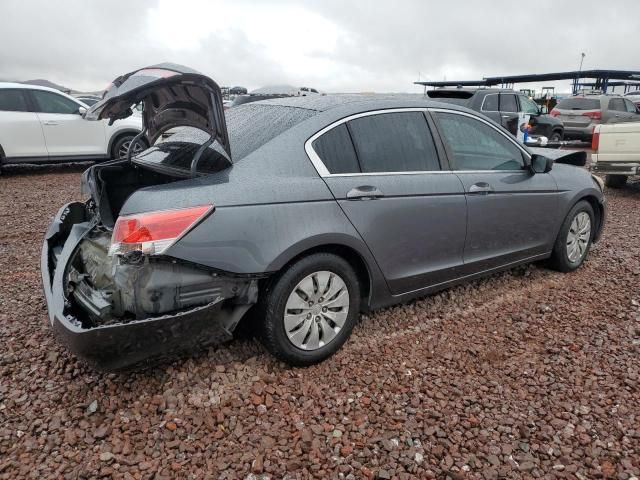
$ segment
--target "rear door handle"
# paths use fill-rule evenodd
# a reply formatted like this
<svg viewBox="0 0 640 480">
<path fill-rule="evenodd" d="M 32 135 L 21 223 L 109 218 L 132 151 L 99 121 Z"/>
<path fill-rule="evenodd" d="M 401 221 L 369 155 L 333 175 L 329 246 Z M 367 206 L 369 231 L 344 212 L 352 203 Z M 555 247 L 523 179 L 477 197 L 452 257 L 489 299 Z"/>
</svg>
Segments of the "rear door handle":
<svg viewBox="0 0 640 480">
<path fill-rule="evenodd" d="M 486 195 L 494 191 L 493 189 L 488 183 L 484 182 L 479 182 L 477 183 L 472 185 L 469 189 L 469 193 L 471 194 L 482 195 Z"/>
<path fill-rule="evenodd" d="M 54 121 L 43 121 L 44 125 L 50 126 L 54 126 L 58 125 L 58 122 Z"/>
<path fill-rule="evenodd" d="M 347 200 L 372 200 L 384 197 L 384 195 L 377 187 L 368 185 L 356 187 L 348 191 L 346 196 Z"/>
</svg>

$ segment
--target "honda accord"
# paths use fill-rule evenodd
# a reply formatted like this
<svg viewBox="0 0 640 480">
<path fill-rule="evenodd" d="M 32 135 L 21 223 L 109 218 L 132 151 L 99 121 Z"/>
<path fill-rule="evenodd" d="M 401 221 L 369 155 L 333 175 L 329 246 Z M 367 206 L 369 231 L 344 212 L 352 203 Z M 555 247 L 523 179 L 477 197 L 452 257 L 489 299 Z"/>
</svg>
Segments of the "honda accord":
<svg viewBox="0 0 640 480">
<path fill-rule="evenodd" d="M 584 164 L 584 153 L 543 155 L 522 146 L 504 128 L 470 109 L 417 98 L 362 96 L 313 96 L 275 99 L 247 104 L 224 112 L 221 90 L 213 80 L 188 68 L 163 63 L 121 76 L 86 114 L 86 119 L 114 121 L 131 115 L 133 105 L 143 106 L 144 135 L 150 147 L 125 158 L 92 166 L 83 174 L 82 185 L 89 200 L 63 205 L 47 231 L 41 258 L 42 276 L 51 325 L 56 336 L 79 357 L 100 369 L 116 370 L 228 340 L 249 311 L 259 338 L 272 354 L 291 365 L 309 365 L 329 357 L 346 342 L 361 312 L 395 304 L 516 265 L 540 260 L 565 273 L 578 268 L 601 233 L 606 215 L 601 181 L 571 163 Z"/>
</svg>

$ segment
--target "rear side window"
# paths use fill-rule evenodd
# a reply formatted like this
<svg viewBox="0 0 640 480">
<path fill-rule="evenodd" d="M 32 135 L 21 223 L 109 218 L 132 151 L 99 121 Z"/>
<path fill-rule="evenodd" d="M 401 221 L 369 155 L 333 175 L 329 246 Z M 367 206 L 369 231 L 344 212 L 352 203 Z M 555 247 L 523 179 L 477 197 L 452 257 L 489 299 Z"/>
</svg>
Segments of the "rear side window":
<svg viewBox="0 0 640 480">
<path fill-rule="evenodd" d="M 500 94 L 500 111 L 507 112 L 518 112 L 518 107 L 516 99 L 516 95 L 512 94 Z"/>
<path fill-rule="evenodd" d="M 483 111 L 491 112 L 495 112 L 499 111 L 498 98 L 498 94 L 489 94 L 485 96 L 481 109 Z"/>
<path fill-rule="evenodd" d="M 346 124 L 343 123 L 325 133 L 314 141 L 312 145 L 314 150 L 323 162 L 331 174 L 348 173 L 355 173 L 360 171 L 356 155 Z"/>
<path fill-rule="evenodd" d="M 363 173 L 384 172 L 431 171 L 441 170 L 434 143 L 425 118 L 423 112 L 402 112 L 396 113 L 376 114 L 355 119 L 349 122 L 349 128 Z"/>
<path fill-rule="evenodd" d="M 28 110 L 25 98 L 21 90 L 17 89 L 0 89 L 0 111 L 5 111 L 24 112 L 28 111 Z"/>
<path fill-rule="evenodd" d="M 559 101 L 555 108 L 559 109 L 574 110 L 597 110 L 601 108 L 600 102 L 601 101 L 597 98 L 574 97 L 565 99 Z"/>
<path fill-rule="evenodd" d="M 66 114 L 73 114 L 77 113 L 80 105 L 73 101 L 65 97 L 51 92 L 36 90 L 32 90 L 31 92 L 36 103 L 37 111 L 43 113 Z"/>
<path fill-rule="evenodd" d="M 626 111 L 626 108 L 623 99 L 619 98 L 614 98 L 609 100 L 609 110 L 618 111 Z"/>
</svg>

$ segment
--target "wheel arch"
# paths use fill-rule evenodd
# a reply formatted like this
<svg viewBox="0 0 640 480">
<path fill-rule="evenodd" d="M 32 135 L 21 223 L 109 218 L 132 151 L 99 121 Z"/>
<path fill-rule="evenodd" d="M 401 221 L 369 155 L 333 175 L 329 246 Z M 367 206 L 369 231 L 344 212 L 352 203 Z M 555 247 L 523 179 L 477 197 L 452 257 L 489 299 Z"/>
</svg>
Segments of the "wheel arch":
<svg viewBox="0 0 640 480">
<path fill-rule="evenodd" d="M 331 241 L 319 242 L 312 244 L 298 245 L 291 248 L 272 263 L 272 271 L 283 271 L 290 265 L 303 258 L 316 253 L 331 253 L 344 259 L 353 268 L 360 283 L 362 303 L 361 304 L 361 309 L 368 310 L 371 304 L 373 292 L 375 292 L 380 281 L 377 271 L 377 265 L 371 265 L 372 259 L 361 251 L 350 242 L 333 239 Z"/>
<path fill-rule="evenodd" d="M 598 241 L 602 233 L 605 214 L 604 206 L 595 195 L 585 195 L 578 199 L 574 204 L 574 205 L 583 200 L 588 202 L 591 206 L 594 212 L 596 225 L 595 232 L 593 236 L 593 241 L 594 243 Z"/>
</svg>

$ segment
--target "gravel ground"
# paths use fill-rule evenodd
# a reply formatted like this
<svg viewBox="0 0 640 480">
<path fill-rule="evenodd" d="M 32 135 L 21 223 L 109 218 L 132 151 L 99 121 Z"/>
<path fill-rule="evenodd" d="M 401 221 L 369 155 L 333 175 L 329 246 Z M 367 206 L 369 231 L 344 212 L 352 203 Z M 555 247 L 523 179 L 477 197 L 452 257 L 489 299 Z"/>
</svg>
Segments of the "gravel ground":
<svg viewBox="0 0 640 480">
<path fill-rule="evenodd" d="M 242 339 L 172 364 L 126 375 L 99 374 L 83 366 L 52 339 L 40 285 L 39 258 L 43 231 L 61 204 L 79 198 L 79 169 L 62 169 L 12 170 L 0 178 L 0 418 L 0 478 L 241 478 L 246 479 L 313 478 L 631 478 L 640 476 L 640 184 L 607 193 L 610 215 L 604 238 L 577 273 L 562 275 L 537 266 L 522 268 L 364 317 L 343 349 L 329 361 L 307 369 L 291 369 L 276 361 L 253 339 Z"/>
</svg>

